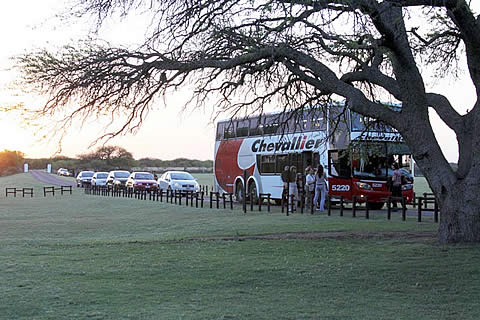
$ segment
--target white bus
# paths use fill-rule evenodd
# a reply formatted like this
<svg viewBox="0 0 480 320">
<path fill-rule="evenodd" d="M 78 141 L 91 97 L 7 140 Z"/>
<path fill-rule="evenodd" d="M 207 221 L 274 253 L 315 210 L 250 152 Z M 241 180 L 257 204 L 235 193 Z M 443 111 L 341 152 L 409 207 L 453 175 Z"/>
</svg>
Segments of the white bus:
<svg viewBox="0 0 480 320">
<path fill-rule="evenodd" d="M 241 200 L 244 187 L 248 195 L 251 191 L 256 198 L 261 193 L 270 193 L 272 199 L 280 200 L 282 196 L 283 184 L 280 176 L 285 166 L 296 166 L 298 172 L 303 172 L 308 165 L 314 168 L 321 163 L 327 172 L 330 195 L 343 196 L 350 201 L 354 195 L 365 196 L 372 208 L 382 208 L 386 197 L 391 194 L 387 185 L 388 177 L 392 175 L 391 165 L 394 161 L 400 164 L 403 175 L 407 177 L 407 183 L 401 188 L 409 203 L 413 197 L 413 182 L 411 157 L 401 135 L 392 128 L 376 121 L 350 111 L 341 104 L 329 106 L 327 112 L 320 108 L 313 108 L 300 112 L 291 112 L 276 114 L 266 114 L 239 119 L 230 119 L 217 122 L 214 163 L 215 191 L 234 193 L 237 199 Z M 247 171 L 247 182 L 244 178 L 244 171 Z M 395 109 L 399 106 L 389 106 Z"/>
</svg>

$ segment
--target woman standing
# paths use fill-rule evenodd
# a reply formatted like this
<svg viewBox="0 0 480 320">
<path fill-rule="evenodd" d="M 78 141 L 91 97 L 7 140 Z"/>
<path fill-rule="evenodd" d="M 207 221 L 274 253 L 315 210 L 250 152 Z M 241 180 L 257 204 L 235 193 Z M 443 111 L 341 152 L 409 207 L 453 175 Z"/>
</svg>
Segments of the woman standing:
<svg viewBox="0 0 480 320">
<path fill-rule="evenodd" d="M 317 172 L 315 176 L 315 188 L 314 205 L 316 205 L 318 210 L 320 211 L 324 211 L 324 207 L 326 192 L 327 191 L 326 186 L 326 178 L 323 166 L 320 164 L 319 166 L 318 164 Z M 318 208 L 318 201 L 320 197 L 320 205 Z"/>
<path fill-rule="evenodd" d="M 306 208 L 309 209 L 313 205 L 312 201 L 313 195 L 313 193 L 315 189 L 315 177 L 314 172 L 312 167 L 308 166 L 306 169 L 306 182 L 305 186 L 306 198 Z"/>
</svg>

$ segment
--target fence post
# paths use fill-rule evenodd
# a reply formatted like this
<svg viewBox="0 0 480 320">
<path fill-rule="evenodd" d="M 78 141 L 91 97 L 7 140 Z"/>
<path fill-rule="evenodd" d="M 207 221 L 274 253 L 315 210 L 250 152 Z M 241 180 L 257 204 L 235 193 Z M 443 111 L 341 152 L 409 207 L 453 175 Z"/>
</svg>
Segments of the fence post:
<svg viewBox="0 0 480 320">
<path fill-rule="evenodd" d="M 295 196 L 293 193 L 291 196 L 290 194 L 291 204 L 291 209 L 290 207 L 292 214 L 295 210 L 295 200 L 296 202 Z"/>
<path fill-rule="evenodd" d="M 253 193 L 251 189 L 249 193 L 250 195 L 250 211 L 253 211 L 254 205 L 253 197 Z"/>
<path fill-rule="evenodd" d="M 439 215 L 438 204 L 436 199 L 435 198 L 434 207 L 434 222 L 437 223 L 438 223 Z"/>
<path fill-rule="evenodd" d="M 300 194 L 300 211 L 302 215 L 304 213 L 305 197 L 304 192 L 302 189 L 299 194 Z"/>
<path fill-rule="evenodd" d="M 417 221 L 420 222 L 422 221 L 422 213 L 421 206 L 420 204 L 417 212 Z"/>
<path fill-rule="evenodd" d="M 390 195 L 387 200 L 387 219 L 390 220 L 391 220 L 391 204 L 392 200 Z"/>
<path fill-rule="evenodd" d="M 356 216 L 356 196 L 353 196 L 352 198 L 353 202 L 352 215 L 353 218 L 357 217 Z"/>
<path fill-rule="evenodd" d="M 331 197 L 332 199 L 331 195 L 327 195 L 328 204 L 327 207 L 327 215 L 330 216 L 331 214 Z M 311 210 L 311 214 L 313 214 L 313 201 L 311 205 L 310 203 Z"/>
<path fill-rule="evenodd" d="M 340 216 L 343 216 L 344 214 L 344 196 L 342 196 L 344 195 L 340 196 Z"/>
<path fill-rule="evenodd" d="M 422 197 L 418 197 L 417 199 L 418 199 L 417 216 L 421 216 L 422 206 L 423 205 L 423 201 Z"/>
<path fill-rule="evenodd" d="M 368 200 L 368 196 L 366 196 L 365 201 L 365 218 L 368 219 L 369 219 L 369 209 Z"/>
<path fill-rule="evenodd" d="M 243 211 L 245 215 L 247 211 L 247 204 L 246 200 L 247 192 L 247 183 L 248 177 L 249 175 L 247 170 L 244 170 L 243 173 L 243 187 L 242 191 L 243 199 Z"/>
</svg>

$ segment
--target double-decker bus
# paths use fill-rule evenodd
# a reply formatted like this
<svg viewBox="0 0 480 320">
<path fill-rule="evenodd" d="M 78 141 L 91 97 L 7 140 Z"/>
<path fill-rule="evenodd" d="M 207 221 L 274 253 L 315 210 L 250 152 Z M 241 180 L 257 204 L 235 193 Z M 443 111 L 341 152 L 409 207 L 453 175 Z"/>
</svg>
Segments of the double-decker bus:
<svg viewBox="0 0 480 320">
<path fill-rule="evenodd" d="M 394 162 L 399 164 L 406 181 L 401 190 L 409 203 L 413 199 L 413 162 L 407 147 L 399 133 L 393 128 L 375 120 L 350 111 L 343 103 L 328 106 L 310 108 L 301 112 L 293 112 L 275 113 L 221 121 L 217 122 L 214 164 L 215 178 L 215 191 L 235 193 L 237 200 L 242 200 L 244 187 L 246 193 L 258 197 L 260 193 L 270 193 L 272 199 L 281 200 L 283 189 L 281 173 L 286 166 L 295 166 L 298 172 L 304 173 L 307 166 L 315 168 L 321 163 L 326 170 L 328 179 L 328 194 L 336 196 L 343 196 L 347 200 L 352 200 L 354 195 L 367 200 L 371 209 L 378 209 L 383 206 L 386 198 L 391 195 L 388 186 L 388 181 L 393 172 L 391 167 Z M 396 105 L 389 105 L 394 109 L 401 107 Z"/>
</svg>

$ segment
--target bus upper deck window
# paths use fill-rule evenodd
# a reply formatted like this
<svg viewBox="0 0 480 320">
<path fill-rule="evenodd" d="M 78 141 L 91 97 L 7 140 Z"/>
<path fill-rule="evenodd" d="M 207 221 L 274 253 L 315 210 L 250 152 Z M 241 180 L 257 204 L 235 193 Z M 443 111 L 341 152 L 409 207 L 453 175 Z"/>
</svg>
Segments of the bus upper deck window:
<svg viewBox="0 0 480 320">
<path fill-rule="evenodd" d="M 263 122 L 262 124 L 263 118 L 257 117 L 254 118 L 250 119 L 249 130 L 249 135 L 252 136 L 263 135 Z"/>
<path fill-rule="evenodd" d="M 247 119 L 243 120 L 239 120 L 236 124 L 236 136 L 239 137 L 246 137 L 249 135 L 249 131 L 250 121 Z"/>
<path fill-rule="evenodd" d="M 217 128 L 216 136 L 216 140 L 223 140 L 224 138 L 224 123 L 218 123 Z"/>
<path fill-rule="evenodd" d="M 229 122 L 224 124 L 224 138 L 227 139 L 231 138 L 235 138 L 235 133 L 234 126 L 233 122 Z"/>
</svg>

